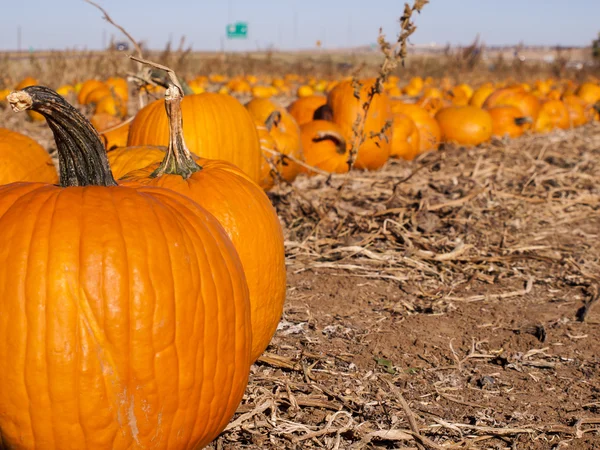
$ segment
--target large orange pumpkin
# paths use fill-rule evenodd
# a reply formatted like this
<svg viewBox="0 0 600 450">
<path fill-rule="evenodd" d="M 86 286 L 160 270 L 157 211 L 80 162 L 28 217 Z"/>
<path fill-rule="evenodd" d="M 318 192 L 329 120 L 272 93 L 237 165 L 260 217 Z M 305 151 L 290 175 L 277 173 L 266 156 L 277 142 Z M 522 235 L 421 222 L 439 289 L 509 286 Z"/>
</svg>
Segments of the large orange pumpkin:
<svg viewBox="0 0 600 450">
<path fill-rule="evenodd" d="M 299 98 L 289 105 L 288 108 L 289 113 L 293 116 L 299 126 L 304 124 L 313 120 L 313 115 L 316 109 L 326 104 L 327 98 L 323 95 L 313 95 Z"/>
<path fill-rule="evenodd" d="M 339 83 L 328 93 L 327 102 L 333 112 L 333 121 L 341 128 L 346 139 L 351 145 L 355 138 L 353 128 L 358 120 L 364 125 L 363 132 L 364 141 L 358 149 L 354 166 L 359 169 L 375 170 L 381 168 L 387 161 L 391 152 L 392 120 L 390 100 L 387 94 L 383 93 L 375 94 L 373 98 L 366 116 L 364 112 L 363 105 L 367 100 L 370 91 L 376 82 L 374 79 L 358 80 L 358 85 L 352 80 L 346 80 Z"/>
<path fill-rule="evenodd" d="M 193 153 L 201 157 L 224 160 L 235 164 L 255 182 L 259 182 L 262 159 L 259 140 L 253 118 L 243 106 L 234 98 L 228 95 L 205 92 L 201 94 L 188 95 L 184 97 L 182 104 L 183 117 L 186 124 L 184 132 L 186 142 Z M 131 124 L 128 137 L 128 146 L 152 145 L 167 146 L 169 142 L 169 126 L 164 107 L 164 100 L 160 99 L 148 104 L 138 112 Z"/>
<path fill-rule="evenodd" d="M 246 104 L 246 108 L 255 119 L 265 124 L 274 117 L 275 112 L 277 119 L 273 121 L 267 127 L 277 146 L 277 151 L 300 161 L 304 159 L 299 127 L 292 115 L 284 108 L 276 106 L 272 101 L 266 98 L 254 98 Z M 277 167 L 282 178 L 290 182 L 294 180 L 300 172 L 300 165 L 293 160 L 280 157 Z"/>
<path fill-rule="evenodd" d="M 501 137 L 507 136 L 511 138 L 516 138 L 522 135 L 525 131 L 531 127 L 531 119 L 523 116 L 521 110 L 514 106 L 499 106 L 488 109 L 488 113 L 490 114 L 492 121 L 492 136 Z"/>
<path fill-rule="evenodd" d="M 348 163 L 349 153 L 342 129 L 334 123 L 326 120 L 314 120 L 304 124 L 300 128 L 306 163 L 310 166 L 332 173 L 343 173 L 348 172 L 349 168 Z M 303 168 L 303 172 L 313 175 L 317 173 L 306 168 Z"/>
<path fill-rule="evenodd" d="M 453 106 L 442 109 L 438 112 L 435 117 L 440 126 L 443 141 L 466 146 L 474 146 L 488 141 L 492 135 L 492 119 L 489 113 L 483 109 L 472 106 Z"/>
<path fill-rule="evenodd" d="M 274 176 L 276 176 L 274 172 L 281 173 L 283 166 L 283 161 L 278 155 L 279 151 L 277 143 L 270 133 L 275 122 L 279 116 L 279 112 L 275 112 L 270 116 L 264 124 L 255 118 L 255 122 L 260 142 L 263 159 L 261 167 L 261 178 L 259 184 L 264 190 L 269 190 L 274 186 L 275 182 Z"/>
<path fill-rule="evenodd" d="M 58 182 L 58 177 L 56 169 L 50 156 L 44 148 L 33 139 L 20 133 L 6 129 L 0 127 L 0 185 L 22 181 L 53 183 Z"/>
<path fill-rule="evenodd" d="M 397 158 L 402 158 L 406 160 L 412 160 L 419 154 L 420 148 L 420 142 L 419 131 L 414 122 L 410 117 L 402 113 L 395 113 L 393 121 L 392 147 L 391 152 L 391 156 Z"/>
<path fill-rule="evenodd" d="M 250 295 L 252 338 L 251 360 L 255 361 L 266 348 L 275 332 L 282 313 L 286 290 L 286 276 L 283 234 L 277 214 L 263 190 L 232 164 L 222 161 L 203 159 L 196 160 L 187 148 L 183 136 L 180 103 L 182 94 L 175 85 L 166 90 L 166 106 L 171 126 L 171 135 L 168 150 L 161 165 L 155 164 L 130 173 L 121 179 L 125 185 L 141 184 L 167 188 L 190 198 L 213 214 L 224 227 L 238 252 L 245 272 Z"/>
<path fill-rule="evenodd" d="M 222 431 L 238 406 L 246 386 L 249 372 L 251 335 L 248 293 L 241 262 L 228 236 L 216 218 L 194 202 L 168 189 L 116 187 L 97 133 L 86 119 L 51 90 L 37 86 L 10 95 L 10 102 L 15 109 L 33 108 L 45 115 L 56 137 L 61 164 L 60 186 L 38 183 L 19 183 L 0 187 L 0 227 L 3 241 L 0 256 L 0 367 L 0 431 L 4 447 L 13 449 L 174 449 L 203 448 Z"/>
<path fill-rule="evenodd" d="M 431 150 L 437 149 L 441 141 L 441 130 L 437 121 L 424 109 L 417 105 L 404 103 L 400 101 L 393 101 L 392 106 L 392 110 L 394 114 L 399 113 L 405 114 L 412 119 L 419 132 L 419 153 Z"/>
</svg>

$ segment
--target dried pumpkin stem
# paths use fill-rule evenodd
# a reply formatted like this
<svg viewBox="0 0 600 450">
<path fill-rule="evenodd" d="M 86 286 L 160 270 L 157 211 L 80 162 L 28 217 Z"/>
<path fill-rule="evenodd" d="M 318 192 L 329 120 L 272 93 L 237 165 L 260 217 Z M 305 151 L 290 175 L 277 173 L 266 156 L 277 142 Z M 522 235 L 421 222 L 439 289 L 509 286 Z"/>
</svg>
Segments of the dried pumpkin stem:
<svg viewBox="0 0 600 450">
<path fill-rule="evenodd" d="M 273 128 L 278 126 L 281 120 L 281 113 L 278 111 L 273 111 L 267 118 L 265 121 L 265 128 L 270 132 Z"/>
<path fill-rule="evenodd" d="M 526 124 L 530 124 L 534 122 L 532 120 L 531 118 L 527 116 L 522 116 L 524 117 L 518 117 L 514 119 L 514 121 L 517 126 L 521 126 Z"/>
<path fill-rule="evenodd" d="M 182 96 L 182 91 L 176 86 L 172 84 L 167 89 L 165 95 L 165 107 L 169 122 L 170 131 L 169 138 L 169 144 L 167 153 L 160 165 L 151 175 L 151 177 L 159 177 L 165 174 L 176 174 L 181 176 L 185 179 L 189 178 L 193 173 L 203 169 L 195 161 L 185 142 L 183 134 L 183 122 L 181 106 Z"/>
<path fill-rule="evenodd" d="M 340 134 L 334 131 L 326 130 L 322 131 L 319 131 L 312 140 L 315 142 L 319 142 L 325 140 L 330 140 L 334 142 L 336 146 L 336 152 L 341 155 L 346 153 L 347 146 L 345 138 Z"/>
<path fill-rule="evenodd" d="M 33 86 L 11 93 L 7 98 L 14 112 L 33 110 L 44 116 L 48 125 L 53 133 L 58 152 L 60 173 L 60 183 L 62 187 L 95 185 L 100 186 L 116 186 L 108 161 L 105 149 L 98 133 L 87 119 L 61 96 L 51 89 L 41 86 Z"/>
</svg>

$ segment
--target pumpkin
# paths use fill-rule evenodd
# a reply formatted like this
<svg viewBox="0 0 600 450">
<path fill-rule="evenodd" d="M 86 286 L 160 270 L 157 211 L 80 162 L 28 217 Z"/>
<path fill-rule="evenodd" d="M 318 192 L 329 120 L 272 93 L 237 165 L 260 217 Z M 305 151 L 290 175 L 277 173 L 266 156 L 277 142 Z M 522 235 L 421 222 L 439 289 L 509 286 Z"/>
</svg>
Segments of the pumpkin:
<svg viewBox="0 0 600 450">
<path fill-rule="evenodd" d="M 0 335 L 4 344 L 0 348 L 0 431 L 5 448 L 35 449 L 144 449 L 203 448 L 221 432 L 235 412 L 248 381 L 251 337 L 248 292 L 239 256 L 223 228 L 212 215 L 192 201 L 168 189 L 116 186 L 96 131 L 82 115 L 51 90 L 38 86 L 11 94 L 10 103 L 15 110 L 32 108 L 45 115 L 57 142 L 61 170 L 59 187 L 42 183 L 22 183 L 0 186 L 0 229 L 4 230 L 0 265 Z"/>
<path fill-rule="evenodd" d="M 123 78 L 119 77 L 110 77 L 105 82 L 107 86 L 111 89 L 111 93 L 118 98 L 121 102 L 126 107 L 129 96 L 129 90 L 127 80 Z"/>
<path fill-rule="evenodd" d="M 37 79 L 30 76 L 23 78 L 15 87 L 15 90 L 21 90 L 27 87 L 33 86 L 39 84 L 39 83 Z"/>
<path fill-rule="evenodd" d="M 393 101 L 392 106 L 392 110 L 394 114 L 401 113 L 406 115 L 412 119 L 419 132 L 419 153 L 435 149 L 439 146 L 441 139 L 441 131 L 440 126 L 436 120 L 424 109 L 417 105 L 403 103 L 399 101 Z"/>
<path fill-rule="evenodd" d="M 511 138 L 516 138 L 521 136 L 531 125 L 532 119 L 523 116 L 520 109 L 514 106 L 497 106 L 487 110 L 491 117 L 492 121 L 492 136 L 501 137 L 507 136 Z"/>
<path fill-rule="evenodd" d="M 477 107 L 482 107 L 485 101 L 495 90 L 494 86 L 490 83 L 486 83 L 475 90 L 469 101 L 469 105 Z"/>
<path fill-rule="evenodd" d="M 556 128 L 563 129 L 568 129 L 571 125 L 569 112 L 565 104 L 559 100 L 549 100 L 542 103 L 541 109 L 538 117 L 534 124 L 534 131 L 541 133 L 546 133 Z"/>
<path fill-rule="evenodd" d="M 123 100 L 115 95 L 109 94 L 102 97 L 95 102 L 95 114 L 102 113 L 110 114 L 110 115 L 122 118 L 127 115 L 127 107 Z M 97 91 L 93 91 L 90 95 L 91 96 Z"/>
<path fill-rule="evenodd" d="M 486 99 L 482 106 L 485 109 L 489 109 L 496 106 L 514 106 L 520 109 L 523 116 L 529 117 L 535 122 L 540 112 L 541 106 L 540 100 L 534 95 L 526 91 L 521 85 L 517 85 L 496 90 Z"/>
<path fill-rule="evenodd" d="M 589 107 L 585 101 L 579 97 L 575 95 L 567 95 L 562 98 L 563 102 L 567 108 L 569 115 L 571 126 L 576 127 L 586 124 L 588 121 L 593 120 L 593 109 Z"/>
<path fill-rule="evenodd" d="M 266 123 L 274 112 L 278 112 L 278 119 L 274 121 L 269 131 L 276 143 L 278 151 L 284 155 L 288 155 L 298 160 L 304 160 L 299 127 L 291 114 L 283 108 L 276 106 L 271 100 L 264 98 L 254 98 L 245 105 L 252 116 L 260 122 Z M 290 182 L 294 180 L 300 172 L 300 165 L 296 162 L 284 157 L 278 169 L 283 179 Z"/>
<path fill-rule="evenodd" d="M 214 215 L 224 227 L 238 252 L 246 275 L 250 296 L 252 335 L 251 361 L 255 361 L 266 348 L 275 332 L 282 313 L 286 290 L 286 276 L 283 234 L 277 214 L 263 190 L 232 164 L 222 161 L 203 159 L 195 160 L 184 141 L 180 106 L 182 93 L 177 86 L 172 85 L 167 89 L 165 104 L 170 123 L 170 140 L 168 150 L 161 164 L 154 164 L 140 170 L 129 173 L 121 181 L 126 185 L 144 185 L 164 187 L 189 197 Z"/>
<path fill-rule="evenodd" d="M 354 165 L 358 169 L 375 170 L 381 168 L 388 160 L 391 148 L 391 126 L 392 118 L 389 97 L 384 93 L 379 93 L 374 95 L 366 116 L 362 105 L 367 101 L 370 90 L 374 87 L 375 79 L 367 79 L 359 80 L 356 86 L 352 80 L 346 80 L 339 83 L 328 93 L 327 102 L 333 112 L 333 121 L 342 129 L 344 137 L 350 142 L 355 139 L 353 130 L 358 118 L 364 126 L 363 131 L 364 142 L 358 149 Z"/>
<path fill-rule="evenodd" d="M 576 91 L 576 95 L 586 102 L 588 105 L 592 105 L 596 103 L 600 102 L 600 85 L 590 82 L 584 82 L 578 87 Z"/>
<path fill-rule="evenodd" d="M 327 98 L 322 95 L 311 95 L 313 96 L 300 97 L 288 106 L 288 111 L 296 121 L 299 127 L 300 126 L 313 120 L 313 115 L 316 109 L 327 103 Z"/>
<path fill-rule="evenodd" d="M 129 147 L 124 146 L 107 150 L 107 155 L 114 177 L 119 179 L 131 172 L 142 169 L 152 164 L 158 163 L 164 159 L 165 153 L 165 147 L 159 146 L 135 146 Z"/>
<path fill-rule="evenodd" d="M 56 183 L 58 180 L 57 172 L 50 156 L 44 148 L 33 139 L 20 133 L 6 129 L 0 127 L 0 185 L 22 181 L 35 182 Z"/>
<path fill-rule="evenodd" d="M 102 87 L 106 87 L 105 83 L 95 79 L 90 79 L 83 82 L 77 96 L 77 99 L 80 104 L 85 104 L 84 102 L 89 94 L 94 90 Z"/>
<path fill-rule="evenodd" d="M 492 135 L 492 119 L 489 113 L 483 109 L 472 106 L 453 106 L 442 109 L 438 112 L 435 117 L 440 126 L 443 141 L 454 143 L 465 146 L 474 146 L 488 141 Z"/>
<path fill-rule="evenodd" d="M 109 150 L 120 147 L 126 147 L 127 144 L 128 134 L 131 122 L 127 121 L 120 124 L 103 130 L 99 130 L 106 149 Z"/>
<path fill-rule="evenodd" d="M 400 113 L 394 114 L 392 129 L 393 128 L 392 136 L 391 157 L 400 158 L 407 160 L 413 160 L 418 154 L 420 150 L 419 132 L 413 120 L 407 115 Z"/>
<path fill-rule="evenodd" d="M 184 131 L 186 142 L 193 153 L 201 157 L 228 161 L 236 165 L 254 181 L 259 183 L 262 158 L 258 136 L 253 118 L 237 100 L 229 95 L 205 92 L 206 93 L 185 96 L 182 103 L 183 116 L 187 126 Z M 169 124 L 164 108 L 164 100 L 160 99 L 148 104 L 137 113 L 131 124 L 128 137 L 128 146 L 152 145 L 167 146 L 169 142 Z"/>
<path fill-rule="evenodd" d="M 263 159 L 261 167 L 261 176 L 259 184 L 264 190 L 269 190 L 275 185 L 274 175 L 273 171 L 275 170 L 280 174 L 282 167 L 282 162 L 280 157 L 278 157 L 279 150 L 275 139 L 271 136 L 270 132 L 275 121 L 280 117 L 278 112 L 275 112 L 263 123 L 255 119 L 256 126 L 259 137 Z"/>
<path fill-rule="evenodd" d="M 425 109 L 433 118 L 438 111 L 447 106 L 450 106 L 450 103 L 438 97 L 428 97 L 424 96 L 415 102 L 416 105 L 421 107 Z"/>
<path fill-rule="evenodd" d="M 101 100 L 106 97 L 113 97 L 109 87 L 105 85 L 101 85 L 88 93 L 85 97 L 82 103 L 84 105 L 93 104 L 97 104 Z"/>
<path fill-rule="evenodd" d="M 348 163 L 349 153 L 342 129 L 334 123 L 326 120 L 314 120 L 304 124 L 300 127 L 302 143 L 304 150 L 306 164 L 331 173 L 346 173 L 349 169 Z M 317 173 L 306 168 L 301 169 L 310 175 L 314 175 Z"/>
</svg>

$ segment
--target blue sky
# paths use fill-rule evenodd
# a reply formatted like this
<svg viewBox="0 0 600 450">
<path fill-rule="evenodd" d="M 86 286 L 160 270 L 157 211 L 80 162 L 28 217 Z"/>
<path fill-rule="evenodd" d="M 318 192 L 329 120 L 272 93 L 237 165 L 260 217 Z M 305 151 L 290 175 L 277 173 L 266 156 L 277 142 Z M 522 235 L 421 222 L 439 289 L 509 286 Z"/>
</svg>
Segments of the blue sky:
<svg viewBox="0 0 600 450">
<path fill-rule="evenodd" d="M 142 0 L 97 0 L 117 22 L 123 25 L 139 40 L 146 40 L 151 48 L 163 48 L 170 36 L 176 44 L 184 34 L 195 50 L 217 50 L 221 48 L 226 24 L 231 21 L 241 20 L 249 22 L 249 38 L 245 41 L 224 41 L 227 50 L 248 50 L 263 49 L 271 45 L 280 49 L 313 48 L 318 38 L 325 48 L 365 45 L 375 42 L 380 25 L 391 39 L 398 31 L 397 19 L 403 10 L 404 0 Z M 468 44 L 479 32 L 484 42 L 491 45 L 514 44 L 522 41 L 528 44 L 555 45 L 588 45 L 600 30 L 600 0 L 432 0 L 416 20 L 418 29 L 412 39 L 413 43 Z M 104 38 L 120 34 L 103 20 L 99 11 L 81 0 L 4 0 L 0 17 L 0 50 L 17 49 L 17 26 L 21 24 L 21 49 L 83 48 L 100 49 Z"/>
</svg>

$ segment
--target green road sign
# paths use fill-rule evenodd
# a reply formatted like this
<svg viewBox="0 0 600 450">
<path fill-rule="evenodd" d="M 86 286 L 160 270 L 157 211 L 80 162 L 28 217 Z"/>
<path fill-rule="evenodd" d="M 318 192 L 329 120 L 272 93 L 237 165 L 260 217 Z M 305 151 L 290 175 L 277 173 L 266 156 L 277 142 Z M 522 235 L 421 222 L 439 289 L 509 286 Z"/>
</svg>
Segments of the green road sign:
<svg viewBox="0 0 600 450">
<path fill-rule="evenodd" d="M 226 28 L 227 38 L 230 39 L 246 39 L 248 34 L 248 24 L 245 22 L 237 22 L 232 24 L 228 24 Z"/>
</svg>

